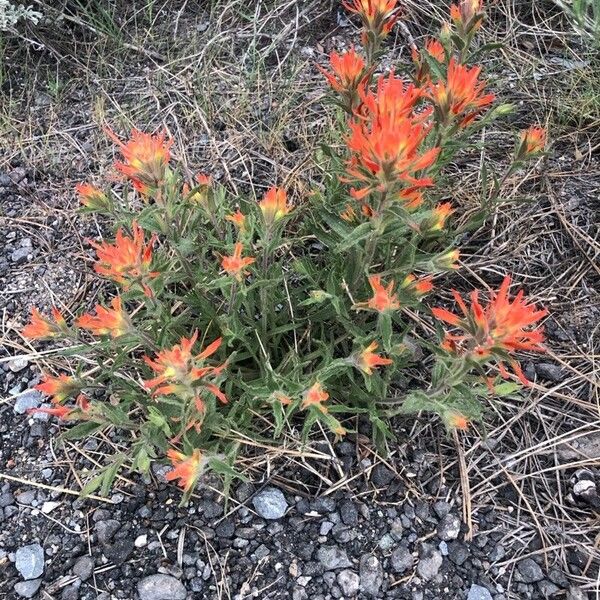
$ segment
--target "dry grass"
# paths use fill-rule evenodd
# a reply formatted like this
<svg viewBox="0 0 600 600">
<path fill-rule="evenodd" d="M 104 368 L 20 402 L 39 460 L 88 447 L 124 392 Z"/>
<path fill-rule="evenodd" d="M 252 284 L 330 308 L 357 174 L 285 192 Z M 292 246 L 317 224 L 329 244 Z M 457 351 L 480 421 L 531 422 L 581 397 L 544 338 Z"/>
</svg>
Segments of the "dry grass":
<svg viewBox="0 0 600 600">
<path fill-rule="evenodd" d="M 291 424 L 279 448 L 238 437 L 248 451 L 239 466 L 259 481 L 272 481 L 297 495 L 329 494 L 341 489 L 373 502 L 387 503 L 381 491 L 367 485 L 372 470 L 381 460 L 395 470 L 407 489 L 407 502 L 430 494 L 430 480 L 417 479 L 408 471 L 406 455 L 420 447 L 434 467 L 444 497 L 461 498 L 465 517 L 474 536 L 483 534 L 479 516 L 493 506 L 514 552 L 499 565 L 507 569 L 523 557 L 539 552 L 548 564 L 568 571 L 573 551 L 581 553 L 583 566 L 573 577 L 584 589 L 598 592 L 600 559 L 597 513 L 571 504 L 568 480 L 579 467 L 600 467 L 599 454 L 587 455 L 583 442 L 600 436 L 600 310 L 600 238 L 598 230 L 600 87 L 596 58 L 586 51 L 552 2 L 500 1 L 491 6 L 492 19 L 484 35 L 505 45 L 499 56 L 486 63 L 498 94 L 518 107 L 510 127 L 520 127 L 536 119 L 549 125 L 554 144 L 552 157 L 507 182 L 504 198 L 511 201 L 498 207 L 489 223 L 468 241 L 466 267 L 452 284 L 467 288 L 473 283 L 495 282 L 507 271 L 551 311 L 549 358 L 563 367 L 565 376 L 554 385 L 536 384 L 521 395 L 489 406 L 487 439 L 473 433 L 450 440 L 428 419 L 397 422 L 399 441 L 386 460 L 374 454 L 369 441 L 358 435 L 355 448 L 365 467 L 361 472 L 346 474 L 325 436 L 317 432 L 309 448 L 301 448 L 298 433 Z M 122 35 L 117 36 L 108 19 L 92 21 L 71 15 L 66 22 L 86 35 L 75 40 L 45 32 L 24 32 L 21 47 L 11 46 L 4 56 L 9 76 L 0 116 L 2 134 L 0 168 L 24 164 L 36 180 L 34 195 L 17 218 L 2 218 L 6 226 L 37 235 L 59 214 L 70 242 L 59 250 L 79 259 L 85 255 L 79 218 L 73 218 L 73 184 L 81 179 L 108 174 L 111 155 L 99 126 L 166 128 L 176 140 L 176 153 L 190 173 L 207 170 L 237 193 L 257 196 L 272 183 L 288 186 L 300 200 L 318 178 L 315 149 L 335 116 L 323 106 L 324 87 L 312 64 L 324 61 L 327 50 L 356 41 L 356 33 L 338 18 L 335 4 L 316 0 L 285 0 L 252 4 L 238 0 L 220 0 L 201 10 L 186 2 L 149 2 L 116 20 Z M 469 208 L 477 203 L 478 165 L 483 159 L 501 165 L 513 142 L 509 130 L 486 130 L 485 137 L 494 142 L 494 151 L 485 157 L 475 151 L 453 167 L 450 195 Z M 444 14 L 443 2 L 407 2 L 408 30 L 417 41 L 431 31 L 431 20 Z M 55 287 L 45 298 L 72 307 L 89 293 L 90 280 L 81 261 L 73 293 L 67 298 Z M 27 351 L 11 332 L 22 316 L 14 308 L 3 315 L 3 343 L 14 351 Z M 390 58 L 406 57 L 406 34 L 399 30 L 390 47 Z M 84 457 L 91 465 L 110 453 L 112 442 L 104 438 L 96 457 Z M 26 281 L 13 296 L 29 304 Z M 71 467 L 72 478 L 64 486 L 77 489 L 82 485 Z M 288 478 L 289 471 L 307 474 L 301 481 Z M 47 265 L 57 245 L 45 248 Z M 71 446 L 66 455 L 82 452 Z"/>
</svg>

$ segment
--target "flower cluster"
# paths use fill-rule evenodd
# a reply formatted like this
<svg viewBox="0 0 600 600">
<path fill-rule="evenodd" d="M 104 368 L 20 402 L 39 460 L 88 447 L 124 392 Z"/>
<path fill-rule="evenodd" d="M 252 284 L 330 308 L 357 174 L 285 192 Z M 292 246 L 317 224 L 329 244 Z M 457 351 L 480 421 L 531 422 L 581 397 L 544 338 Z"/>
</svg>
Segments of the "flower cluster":
<svg viewBox="0 0 600 600">
<path fill-rule="evenodd" d="M 400 413 L 434 412 L 448 429 L 465 429 L 483 416 L 478 397 L 497 393 L 489 373 L 514 374 L 525 384 L 516 353 L 542 350 L 543 333 L 539 323 L 547 313 L 527 301 L 522 292 L 509 298 L 510 277 L 485 304 L 474 291 L 468 304 L 454 291 L 460 314 L 425 306 L 429 295 L 445 288 L 443 274 L 460 268 L 459 250 L 453 246 L 471 221 L 447 185 L 446 167 L 500 111 L 491 109 L 495 99 L 470 48 L 485 16 L 481 0 L 461 0 L 453 5 L 441 35 L 413 52 L 414 73 L 382 72 L 379 52 L 400 16 L 398 0 L 346 0 L 345 7 L 362 22 L 361 47 L 331 53 L 329 69 L 321 68 L 343 116 L 336 143 L 319 151 L 324 178 L 307 194 L 294 176 L 288 189 L 273 184 L 259 199 L 230 194 L 209 172 L 182 177 L 166 133 L 148 134 L 135 129 L 125 142 L 107 129 L 122 156 L 114 167 L 134 188 L 121 193 L 82 182 L 75 188 L 85 213 L 100 212 L 114 223 L 114 237 L 89 242 L 96 254 L 93 270 L 108 282 L 101 292 L 106 298 L 88 312 L 71 315 L 54 307 L 48 316 L 34 308 L 22 335 L 28 340 L 62 341 L 70 362 L 58 376 L 45 375 L 37 389 L 49 398 L 49 405 L 36 409 L 67 421 L 83 421 L 69 432 L 74 437 L 120 428 L 119 454 L 85 488 L 106 490 L 124 463 L 146 474 L 156 459 L 171 465 L 166 479 L 179 485 L 186 500 L 208 467 L 234 478 L 236 456 L 244 445 L 299 437 L 305 441 L 317 430 L 344 437 L 359 414 L 371 420 L 376 447 L 384 452 L 392 431 L 387 417 Z M 533 126 L 520 134 L 508 173 L 487 178 L 495 184 L 481 193 L 488 206 L 501 200 L 502 183 L 529 158 L 543 157 L 547 144 L 545 130 Z M 405 366 L 426 354 L 418 366 L 422 384 L 397 400 Z M 433 339 L 432 316 L 449 327 L 443 338 Z"/>
<path fill-rule="evenodd" d="M 521 289 L 512 301 L 508 298 L 511 278 L 507 276 L 498 290 L 485 307 L 480 304 L 478 290 L 471 293 L 471 304 L 469 308 L 458 292 L 453 289 L 453 295 L 462 312 L 462 317 L 442 308 L 433 308 L 432 312 L 436 318 L 461 330 L 461 335 L 446 333 L 442 347 L 453 353 L 458 353 L 475 362 L 487 362 L 492 358 L 496 359 L 502 376 L 509 377 L 502 360 L 507 360 L 523 384 L 528 384 L 517 361 L 511 355 L 520 350 L 543 352 L 542 343 L 544 339 L 542 327 L 527 330 L 547 315 L 547 310 L 539 309 L 527 302 Z"/>
<path fill-rule="evenodd" d="M 150 281 L 159 275 L 158 271 L 151 271 L 154 243 L 158 236 L 154 234 L 146 245 L 144 230 L 133 220 L 132 227 L 133 236 L 129 237 L 122 229 L 118 230 L 114 245 L 105 242 L 99 243 L 93 241 L 89 242 L 96 251 L 98 259 L 94 266 L 94 270 L 99 274 L 121 285 L 126 291 L 133 285 L 140 285 L 146 296 L 151 297 L 153 293 L 149 285 Z"/>
</svg>

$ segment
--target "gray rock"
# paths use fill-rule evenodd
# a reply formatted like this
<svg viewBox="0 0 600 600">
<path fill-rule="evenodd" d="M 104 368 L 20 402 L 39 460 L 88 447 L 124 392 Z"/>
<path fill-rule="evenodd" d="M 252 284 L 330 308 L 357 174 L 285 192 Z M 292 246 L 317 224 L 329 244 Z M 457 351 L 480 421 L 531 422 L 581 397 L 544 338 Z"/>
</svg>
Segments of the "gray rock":
<svg viewBox="0 0 600 600">
<path fill-rule="evenodd" d="M 44 570 L 44 549 L 38 544 L 31 544 L 17 549 L 16 554 L 15 566 L 23 578 L 23 579 L 28 580 L 35 579 L 41 576 Z"/>
<path fill-rule="evenodd" d="M 75 585 L 71 585 L 64 588 L 61 596 L 61 600 L 79 600 L 79 590 Z"/>
<path fill-rule="evenodd" d="M 389 533 L 385 533 L 381 538 L 378 543 L 379 548 L 385 551 L 389 550 L 395 546 L 397 542 L 395 538 Z"/>
<path fill-rule="evenodd" d="M 215 532 L 218 537 L 227 538 L 232 537 L 234 533 L 235 527 L 233 520 L 225 519 L 219 523 L 215 529 Z"/>
<path fill-rule="evenodd" d="M 374 597 L 378 597 L 383 581 L 383 570 L 380 562 L 376 556 L 372 555 L 365 555 L 361 558 L 359 567 L 360 583 L 360 590 L 365 594 Z"/>
<path fill-rule="evenodd" d="M 448 557 L 451 562 L 460 567 L 466 561 L 469 556 L 469 551 L 466 545 L 460 542 L 456 541 L 448 544 Z"/>
<path fill-rule="evenodd" d="M 11 254 L 11 260 L 18 265 L 25 263 L 32 258 L 31 253 L 33 249 L 26 247 L 24 248 L 18 248 L 14 250 Z"/>
<path fill-rule="evenodd" d="M 337 577 L 337 581 L 343 593 L 346 597 L 351 598 L 357 595 L 359 590 L 360 580 L 359 576 L 354 572 L 350 570 L 346 569 L 339 573 Z"/>
<path fill-rule="evenodd" d="M 78 577 L 81 581 L 85 581 L 90 578 L 93 572 L 94 566 L 94 561 L 92 557 L 86 555 L 78 558 L 73 567 L 73 571 L 74 575 Z"/>
<path fill-rule="evenodd" d="M 94 528 L 96 532 L 97 538 L 99 543 L 103 545 L 103 546 L 109 544 L 116 532 L 120 529 L 121 525 L 119 521 L 112 519 L 107 519 L 96 522 Z"/>
<path fill-rule="evenodd" d="M 378 487 L 384 487 L 390 484 L 395 477 L 395 473 L 382 463 L 378 463 L 373 469 L 371 475 L 371 480 L 374 485 Z"/>
<path fill-rule="evenodd" d="M 137 589 L 140 600 L 185 600 L 187 595 L 186 589 L 181 582 L 172 576 L 161 574 L 157 574 L 146 577 L 138 582 Z"/>
<path fill-rule="evenodd" d="M 288 506 L 288 504 L 281 490 L 273 487 L 267 487 L 252 498 L 253 505 L 257 513 L 263 518 L 270 520 L 278 519 L 284 516 Z"/>
<path fill-rule="evenodd" d="M 451 509 L 451 505 L 447 502 L 443 501 L 438 501 L 433 504 L 433 509 L 439 518 L 443 518 L 449 513 Z"/>
<path fill-rule="evenodd" d="M 517 570 L 521 581 L 525 583 L 534 583 L 542 580 L 544 577 L 541 567 L 530 557 L 519 562 L 517 566 Z"/>
<path fill-rule="evenodd" d="M 407 546 L 400 546 L 391 553 L 390 560 L 391 568 L 396 573 L 403 573 L 413 568 L 413 557 Z"/>
<path fill-rule="evenodd" d="M 426 581 L 433 579 L 438 573 L 443 561 L 442 555 L 439 551 L 435 550 L 428 556 L 420 559 L 417 565 L 417 571 L 420 577 Z"/>
<path fill-rule="evenodd" d="M 587 600 L 587 595 L 581 588 L 577 587 L 571 587 L 567 592 L 566 600 Z"/>
<path fill-rule="evenodd" d="M 352 566 L 352 564 L 348 558 L 346 551 L 336 546 L 321 546 L 317 551 L 317 560 L 319 561 L 326 571 L 337 569 L 344 569 Z"/>
<path fill-rule="evenodd" d="M 134 540 L 128 539 L 119 539 L 110 545 L 106 545 L 103 551 L 104 555 L 116 565 L 121 565 L 130 557 L 133 552 L 135 547 Z"/>
<path fill-rule="evenodd" d="M 569 588 L 569 581 L 568 577 L 564 573 L 564 572 L 557 568 L 554 568 L 549 570 L 548 577 L 549 580 L 557 585 L 562 588 Z"/>
<path fill-rule="evenodd" d="M 40 578 L 16 583 L 14 587 L 15 592 L 20 596 L 26 598 L 32 598 L 36 594 L 40 587 L 42 579 Z"/>
<path fill-rule="evenodd" d="M 544 579 L 538 583 L 538 587 L 541 593 L 544 598 L 552 598 L 559 592 L 560 588 L 556 585 L 550 581 Z"/>
<path fill-rule="evenodd" d="M 563 380 L 564 376 L 563 370 L 561 366 L 553 363 L 544 362 L 540 362 L 535 364 L 535 372 L 542 378 L 552 382 L 559 382 Z"/>
<path fill-rule="evenodd" d="M 0 493 L 0 508 L 4 508 L 13 504 L 15 500 L 13 495 L 10 491 L 7 491 Z"/>
<path fill-rule="evenodd" d="M 329 513 L 333 512 L 336 508 L 336 503 L 334 499 L 330 496 L 322 496 L 314 499 L 310 504 L 310 508 L 320 514 Z"/>
<path fill-rule="evenodd" d="M 342 521 L 345 525 L 352 526 L 358 524 L 358 512 L 356 507 L 353 501 L 349 500 L 346 500 L 341 503 L 340 508 L 340 514 Z"/>
<path fill-rule="evenodd" d="M 469 590 L 467 600 L 493 600 L 492 596 L 488 589 L 482 586 L 475 584 L 473 584 Z"/>
<path fill-rule="evenodd" d="M 442 518 L 438 524 L 437 531 L 438 537 L 442 540 L 448 542 L 457 539 L 460 532 L 461 522 L 457 515 L 451 514 L 447 514 Z"/>
<path fill-rule="evenodd" d="M 13 373 L 17 373 L 21 371 L 27 367 L 30 362 L 25 358 L 20 357 L 14 359 L 7 364 L 9 368 Z"/>
<path fill-rule="evenodd" d="M 24 505 L 29 506 L 34 504 L 36 500 L 36 490 L 27 490 L 17 495 L 16 499 L 18 503 Z"/>
</svg>

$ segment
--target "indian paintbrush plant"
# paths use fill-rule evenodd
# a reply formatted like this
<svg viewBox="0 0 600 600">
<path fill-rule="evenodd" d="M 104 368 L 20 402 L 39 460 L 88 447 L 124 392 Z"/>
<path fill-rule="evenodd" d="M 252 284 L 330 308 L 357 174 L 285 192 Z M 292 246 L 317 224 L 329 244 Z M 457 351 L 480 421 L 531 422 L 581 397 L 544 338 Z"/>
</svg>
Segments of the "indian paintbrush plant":
<svg viewBox="0 0 600 600">
<path fill-rule="evenodd" d="M 301 426 L 304 439 L 317 422 L 337 437 L 348 433 L 347 416 L 362 414 L 371 420 L 375 445 L 384 452 L 392 433 L 389 416 L 427 411 L 438 415 L 450 430 L 481 420 L 484 403 L 518 384 L 499 381 L 512 376 L 527 386 L 515 354 L 522 350 L 542 351 L 543 334 L 538 325 L 546 313 L 529 304 L 520 291 L 512 298 L 508 276 L 497 292 L 472 292 L 469 305 L 454 291 L 458 314 L 442 307 L 427 308 L 440 274 L 460 267 L 453 214 L 461 208 L 445 201 L 438 185 L 445 166 L 492 120 L 509 112 L 507 105 L 494 106 L 495 98 L 487 87 L 472 44 L 485 16 L 479 0 L 464 0 L 451 8 L 450 21 L 443 25 L 440 37 L 412 50 L 413 76 L 377 72 L 384 40 L 400 16 L 395 0 L 353 0 L 345 6 L 362 20 L 361 48 L 331 55 L 330 68 L 322 70 L 334 93 L 332 101 L 343 116 L 338 145 L 321 149 L 322 180 L 309 197 L 290 200 L 285 189 L 272 186 L 260 200 L 233 197 L 206 174 L 187 182 L 173 163 L 168 137 L 133 131 L 126 142 L 107 130 L 123 157 L 115 166 L 132 189 L 121 195 L 86 184 L 77 187 L 84 211 L 103 213 L 115 224 L 115 241 L 89 242 L 96 253 L 95 272 L 108 282 L 105 301 L 89 313 L 69 320 L 55 308 L 47 318 L 35 310 L 22 336 L 63 342 L 59 353 L 79 359 L 73 374 L 46 374 L 38 389 L 49 397 L 53 407 L 41 409 L 64 420 L 78 422 L 64 433 L 73 439 L 111 428 L 121 431 L 123 451 L 83 489 L 86 494 L 99 487 L 105 494 L 121 466 L 147 473 L 152 461 L 168 459 L 173 465 L 167 478 L 179 481 L 186 501 L 206 466 L 230 477 L 244 438 L 274 444 L 286 427 Z M 543 155 L 546 133 L 534 126 L 519 136 L 514 156 L 503 179 L 482 168 L 482 201 L 485 206 L 500 200 L 502 182 L 526 160 Z M 432 366 L 424 384 L 399 392 L 420 343 Z M 439 337 L 415 334 L 415 313 L 434 322 Z M 266 440 L 264 422 L 272 423 Z"/>
</svg>

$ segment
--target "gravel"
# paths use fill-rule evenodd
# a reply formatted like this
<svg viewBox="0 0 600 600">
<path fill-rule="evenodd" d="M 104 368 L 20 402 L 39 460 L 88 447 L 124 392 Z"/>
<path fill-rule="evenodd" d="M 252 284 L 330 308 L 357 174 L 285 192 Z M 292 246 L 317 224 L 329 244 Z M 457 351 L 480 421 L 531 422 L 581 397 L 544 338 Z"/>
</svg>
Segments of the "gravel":
<svg viewBox="0 0 600 600">
<path fill-rule="evenodd" d="M 16 551 L 15 566 L 24 580 L 28 580 L 35 579 L 41 576 L 44 571 L 44 549 L 38 544 L 32 544 L 21 547 Z"/>
<path fill-rule="evenodd" d="M 447 542 L 457 539 L 460 533 L 461 521 L 456 515 L 450 514 L 446 514 L 440 521 L 437 528 L 438 537 L 442 540 Z"/>
<path fill-rule="evenodd" d="M 360 590 L 368 596 L 377 597 L 383 582 L 383 570 L 380 562 L 376 556 L 372 555 L 366 555 L 361 558 L 359 570 L 360 580 Z"/>
<path fill-rule="evenodd" d="M 321 546 L 317 551 L 317 558 L 325 570 L 329 571 L 330 570 L 342 569 L 353 566 L 349 559 L 345 550 L 336 546 Z"/>
<path fill-rule="evenodd" d="M 469 590 L 467 600 L 493 600 L 492 596 L 488 589 L 480 585 L 473 584 Z"/>
<path fill-rule="evenodd" d="M 271 487 L 267 487 L 252 498 L 252 503 L 257 513 L 263 518 L 270 520 L 276 520 L 282 518 L 285 514 L 288 508 L 288 504 L 282 492 L 277 488 Z"/>
<path fill-rule="evenodd" d="M 32 598 L 38 591 L 41 585 L 42 579 L 32 579 L 31 580 L 15 583 L 14 588 L 15 592 L 21 597 L 26 598 Z"/>
<path fill-rule="evenodd" d="M 396 573 L 403 573 L 413 568 L 413 564 L 414 562 L 412 554 L 406 546 L 400 546 L 392 552 L 390 559 L 392 570 Z"/>
<path fill-rule="evenodd" d="M 138 582 L 137 589 L 140 600 L 185 600 L 187 595 L 186 587 L 176 578 L 165 574 L 157 574 L 146 577 Z"/>
<path fill-rule="evenodd" d="M 433 579 L 437 576 L 443 561 L 442 555 L 439 551 L 435 550 L 427 553 L 428 555 L 420 559 L 417 565 L 417 571 L 420 577 L 426 581 L 429 581 Z"/>
<path fill-rule="evenodd" d="M 517 564 L 517 572 L 521 581 L 525 583 L 535 583 L 544 579 L 544 575 L 540 566 L 531 558 L 528 558 L 521 561 Z"/>
<path fill-rule="evenodd" d="M 338 574 L 337 579 L 338 584 L 344 595 L 351 598 L 357 595 L 359 591 L 360 577 L 353 570 L 345 569 Z"/>
<path fill-rule="evenodd" d="M 119 521 L 112 519 L 107 520 L 103 520 L 96 522 L 94 528 L 96 533 L 97 539 L 100 544 L 104 546 L 110 543 L 113 537 L 116 533 L 121 527 L 121 523 Z"/>
<path fill-rule="evenodd" d="M 92 557 L 86 555 L 78 558 L 73 566 L 73 574 L 78 577 L 82 581 L 87 581 L 92 575 L 94 568 L 94 561 Z"/>
<path fill-rule="evenodd" d="M 18 414 L 25 414 L 29 409 L 38 408 L 43 401 L 43 397 L 41 393 L 35 390 L 29 390 L 16 397 L 14 401 L 13 408 L 14 412 Z"/>
</svg>

